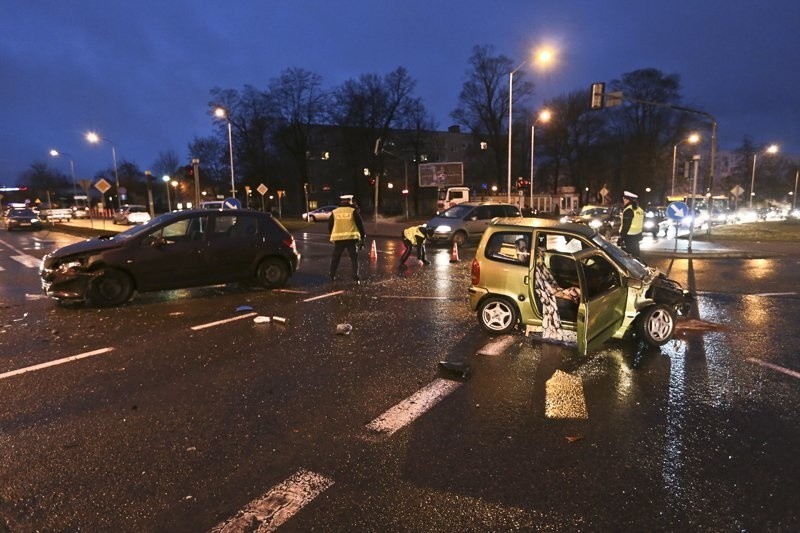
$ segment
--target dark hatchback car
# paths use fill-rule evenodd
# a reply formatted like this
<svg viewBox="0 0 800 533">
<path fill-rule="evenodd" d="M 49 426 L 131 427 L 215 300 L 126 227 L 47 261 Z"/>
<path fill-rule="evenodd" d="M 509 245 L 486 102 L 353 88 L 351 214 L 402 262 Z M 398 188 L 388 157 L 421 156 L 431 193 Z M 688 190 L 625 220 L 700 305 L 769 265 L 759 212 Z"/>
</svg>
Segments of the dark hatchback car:
<svg viewBox="0 0 800 533">
<path fill-rule="evenodd" d="M 25 208 L 23 209 L 10 209 L 5 218 L 5 222 L 7 230 L 22 229 L 39 230 L 43 227 L 41 221 L 33 210 Z"/>
<path fill-rule="evenodd" d="M 254 282 L 266 288 L 282 287 L 299 266 L 300 258 L 294 238 L 281 223 L 267 213 L 242 210 L 229 211 L 189 210 L 161 215 L 144 224 L 115 235 L 100 236 L 66 246 L 47 254 L 42 260 L 40 271 L 43 289 L 48 296 L 63 301 L 87 300 L 97 306 L 121 305 L 132 297 L 134 291 L 144 292 L 236 282 Z"/>
</svg>

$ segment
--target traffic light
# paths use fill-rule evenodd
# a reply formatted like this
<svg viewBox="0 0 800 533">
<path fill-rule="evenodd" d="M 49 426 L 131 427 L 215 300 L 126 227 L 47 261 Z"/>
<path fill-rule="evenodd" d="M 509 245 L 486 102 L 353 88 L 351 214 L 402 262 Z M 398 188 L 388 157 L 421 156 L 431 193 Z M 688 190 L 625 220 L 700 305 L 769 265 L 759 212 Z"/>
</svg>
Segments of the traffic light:
<svg viewBox="0 0 800 533">
<path fill-rule="evenodd" d="M 517 180 L 517 188 L 518 190 L 522 190 L 524 188 L 525 184 L 525 180 L 521 177 L 520 176 Z"/>
</svg>

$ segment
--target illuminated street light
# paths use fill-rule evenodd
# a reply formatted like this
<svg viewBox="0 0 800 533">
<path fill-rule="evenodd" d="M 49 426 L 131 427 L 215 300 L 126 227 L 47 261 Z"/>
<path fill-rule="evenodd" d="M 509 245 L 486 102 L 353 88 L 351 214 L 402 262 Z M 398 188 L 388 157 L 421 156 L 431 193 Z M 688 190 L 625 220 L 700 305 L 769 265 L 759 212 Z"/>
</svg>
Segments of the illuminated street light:
<svg viewBox="0 0 800 533">
<path fill-rule="evenodd" d="M 172 212 L 171 205 L 170 195 L 169 188 L 170 176 L 168 175 L 164 175 L 163 177 L 162 175 L 162 180 L 165 184 L 168 203 L 168 212 Z"/>
<path fill-rule="evenodd" d="M 509 73 L 509 95 L 508 130 L 508 140 L 507 183 L 507 202 L 511 203 L 511 188 L 512 170 L 511 166 L 512 158 L 512 139 L 513 117 L 513 82 L 514 74 L 529 62 L 529 59 L 521 63 Z M 532 63 L 545 67 L 554 62 L 555 54 L 553 49 L 546 47 L 538 50 L 535 55 Z"/>
<path fill-rule="evenodd" d="M 677 147 L 681 144 L 685 142 L 689 142 L 690 144 L 694 144 L 699 143 L 700 137 L 697 133 L 693 133 L 688 137 L 680 141 L 674 145 L 673 151 L 672 174 L 671 192 L 670 194 L 672 197 L 675 193 L 676 162 L 677 151 Z"/>
<path fill-rule="evenodd" d="M 551 110 L 543 109 L 538 115 L 531 127 L 531 147 L 530 180 L 529 187 L 530 185 L 530 205 L 531 213 L 533 210 L 533 194 L 534 172 L 534 151 L 535 127 L 537 123 L 541 122 L 545 123 L 549 122 L 552 116 Z"/>
<path fill-rule="evenodd" d="M 49 153 L 52 157 L 66 157 L 70 160 L 71 175 L 73 187 L 73 201 L 77 193 L 74 166 L 74 162 L 71 155 L 67 153 L 59 151 L 55 149 L 51 149 Z"/>
<path fill-rule="evenodd" d="M 228 113 L 226 109 L 222 107 L 216 107 L 214 110 L 214 116 L 219 119 L 223 119 L 227 122 L 229 146 L 230 165 L 231 181 L 231 194 L 235 199 L 235 192 L 234 165 L 232 139 L 232 128 Z"/>
<path fill-rule="evenodd" d="M 750 191 L 749 205 L 749 209 L 752 209 L 752 204 L 753 198 L 755 194 L 754 189 L 754 183 L 756 172 L 757 152 L 753 154 L 753 161 L 751 182 Z M 768 154 L 773 154 L 777 153 L 779 149 L 776 144 L 771 144 L 764 152 Z"/>
<path fill-rule="evenodd" d="M 119 189 L 119 182 L 117 165 L 115 147 L 114 143 L 110 140 L 106 138 L 100 136 L 94 132 L 89 132 L 86 136 L 87 141 L 93 144 L 96 144 L 102 141 L 108 142 L 112 148 L 112 155 L 114 167 L 115 178 L 115 182 L 117 197 L 117 205 L 118 209 L 121 209 L 121 197 Z"/>
</svg>

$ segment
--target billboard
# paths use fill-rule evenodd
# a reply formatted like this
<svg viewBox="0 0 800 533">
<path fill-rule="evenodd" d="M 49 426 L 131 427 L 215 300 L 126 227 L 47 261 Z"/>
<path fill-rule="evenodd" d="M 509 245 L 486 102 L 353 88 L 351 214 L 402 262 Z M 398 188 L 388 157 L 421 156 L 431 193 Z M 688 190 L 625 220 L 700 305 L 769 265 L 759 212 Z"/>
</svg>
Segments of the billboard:
<svg viewBox="0 0 800 533">
<path fill-rule="evenodd" d="M 463 185 L 463 162 L 452 162 L 450 163 L 436 163 L 420 164 L 418 168 L 419 170 L 419 187 L 441 187 L 458 186 Z"/>
</svg>

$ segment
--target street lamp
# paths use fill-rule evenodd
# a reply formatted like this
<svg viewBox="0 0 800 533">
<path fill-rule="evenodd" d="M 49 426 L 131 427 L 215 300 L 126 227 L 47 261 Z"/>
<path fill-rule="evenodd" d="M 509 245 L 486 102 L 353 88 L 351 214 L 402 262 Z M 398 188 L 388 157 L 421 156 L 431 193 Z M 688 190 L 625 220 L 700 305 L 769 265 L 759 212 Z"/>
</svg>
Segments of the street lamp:
<svg viewBox="0 0 800 533">
<path fill-rule="evenodd" d="M 168 212 L 172 212 L 171 205 L 170 194 L 169 189 L 170 179 L 171 179 L 169 175 L 164 175 L 161 180 L 165 183 L 167 199 L 168 203 Z"/>
<path fill-rule="evenodd" d="M 71 171 L 71 175 L 73 187 L 73 202 L 77 193 L 74 168 L 74 162 L 71 155 L 67 153 L 61 152 L 55 149 L 51 149 L 49 153 L 52 157 L 65 157 L 69 158 Z"/>
<path fill-rule="evenodd" d="M 675 190 L 676 165 L 677 147 L 684 142 L 688 142 L 692 144 L 696 144 L 700 140 L 700 136 L 696 133 L 692 133 L 689 137 L 680 141 L 674 145 L 673 152 L 672 171 L 671 196 L 674 196 Z"/>
<path fill-rule="evenodd" d="M 751 181 L 750 192 L 749 205 L 749 209 L 752 209 L 752 203 L 754 194 L 754 181 L 756 172 L 757 152 L 753 154 L 753 160 Z M 779 149 L 776 144 L 771 144 L 764 152 L 768 154 L 773 154 L 777 153 Z"/>
<path fill-rule="evenodd" d="M 228 113 L 226 109 L 222 107 L 217 107 L 213 110 L 216 118 L 223 119 L 227 122 L 229 146 L 230 165 L 231 181 L 231 194 L 235 199 L 235 194 L 234 165 L 232 139 L 232 128 Z"/>
<path fill-rule="evenodd" d="M 551 111 L 547 109 L 543 109 L 538 115 L 536 119 L 531 126 L 531 142 L 530 175 L 530 207 L 532 213 L 533 211 L 533 194 L 534 172 L 534 151 L 535 127 L 537 123 L 541 122 L 546 123 L 550 121 L 552 115 Z"/>
<path fill-rule="evenodd" d="M 513 118 L 513 82 L 514 74 L 529 62 L 529 59 L 521 63 L 509 73 L 509 87 L 508 132 L 507 191 L 507 202 L 511 203 L 511 190 L 512 170 L 511 166 L 512 158 L 512 140 Z M 533 62 L 545 66 L 551 63 L 554 59 L 554 51 L 549 48 L 542 48 L 536 52 Z"/>
<path fill-rule="evenodd" d="M 106 138 L 100 136 L 94 132 L 89 132 L 86 136 L 87 141 L 93 144 L 99 143 L 100 141 L 104 141 L 111 144 L 112 150 L 112 155 L 114 167 L 115 178 L 115 182 L 117 197 L 117 205 L 118 209 L 121 209 L 121 199 L 118 174 L 117 163 L 116 158 L 115 147 L 114 143 L 110 140 Z"/>
</svg>

